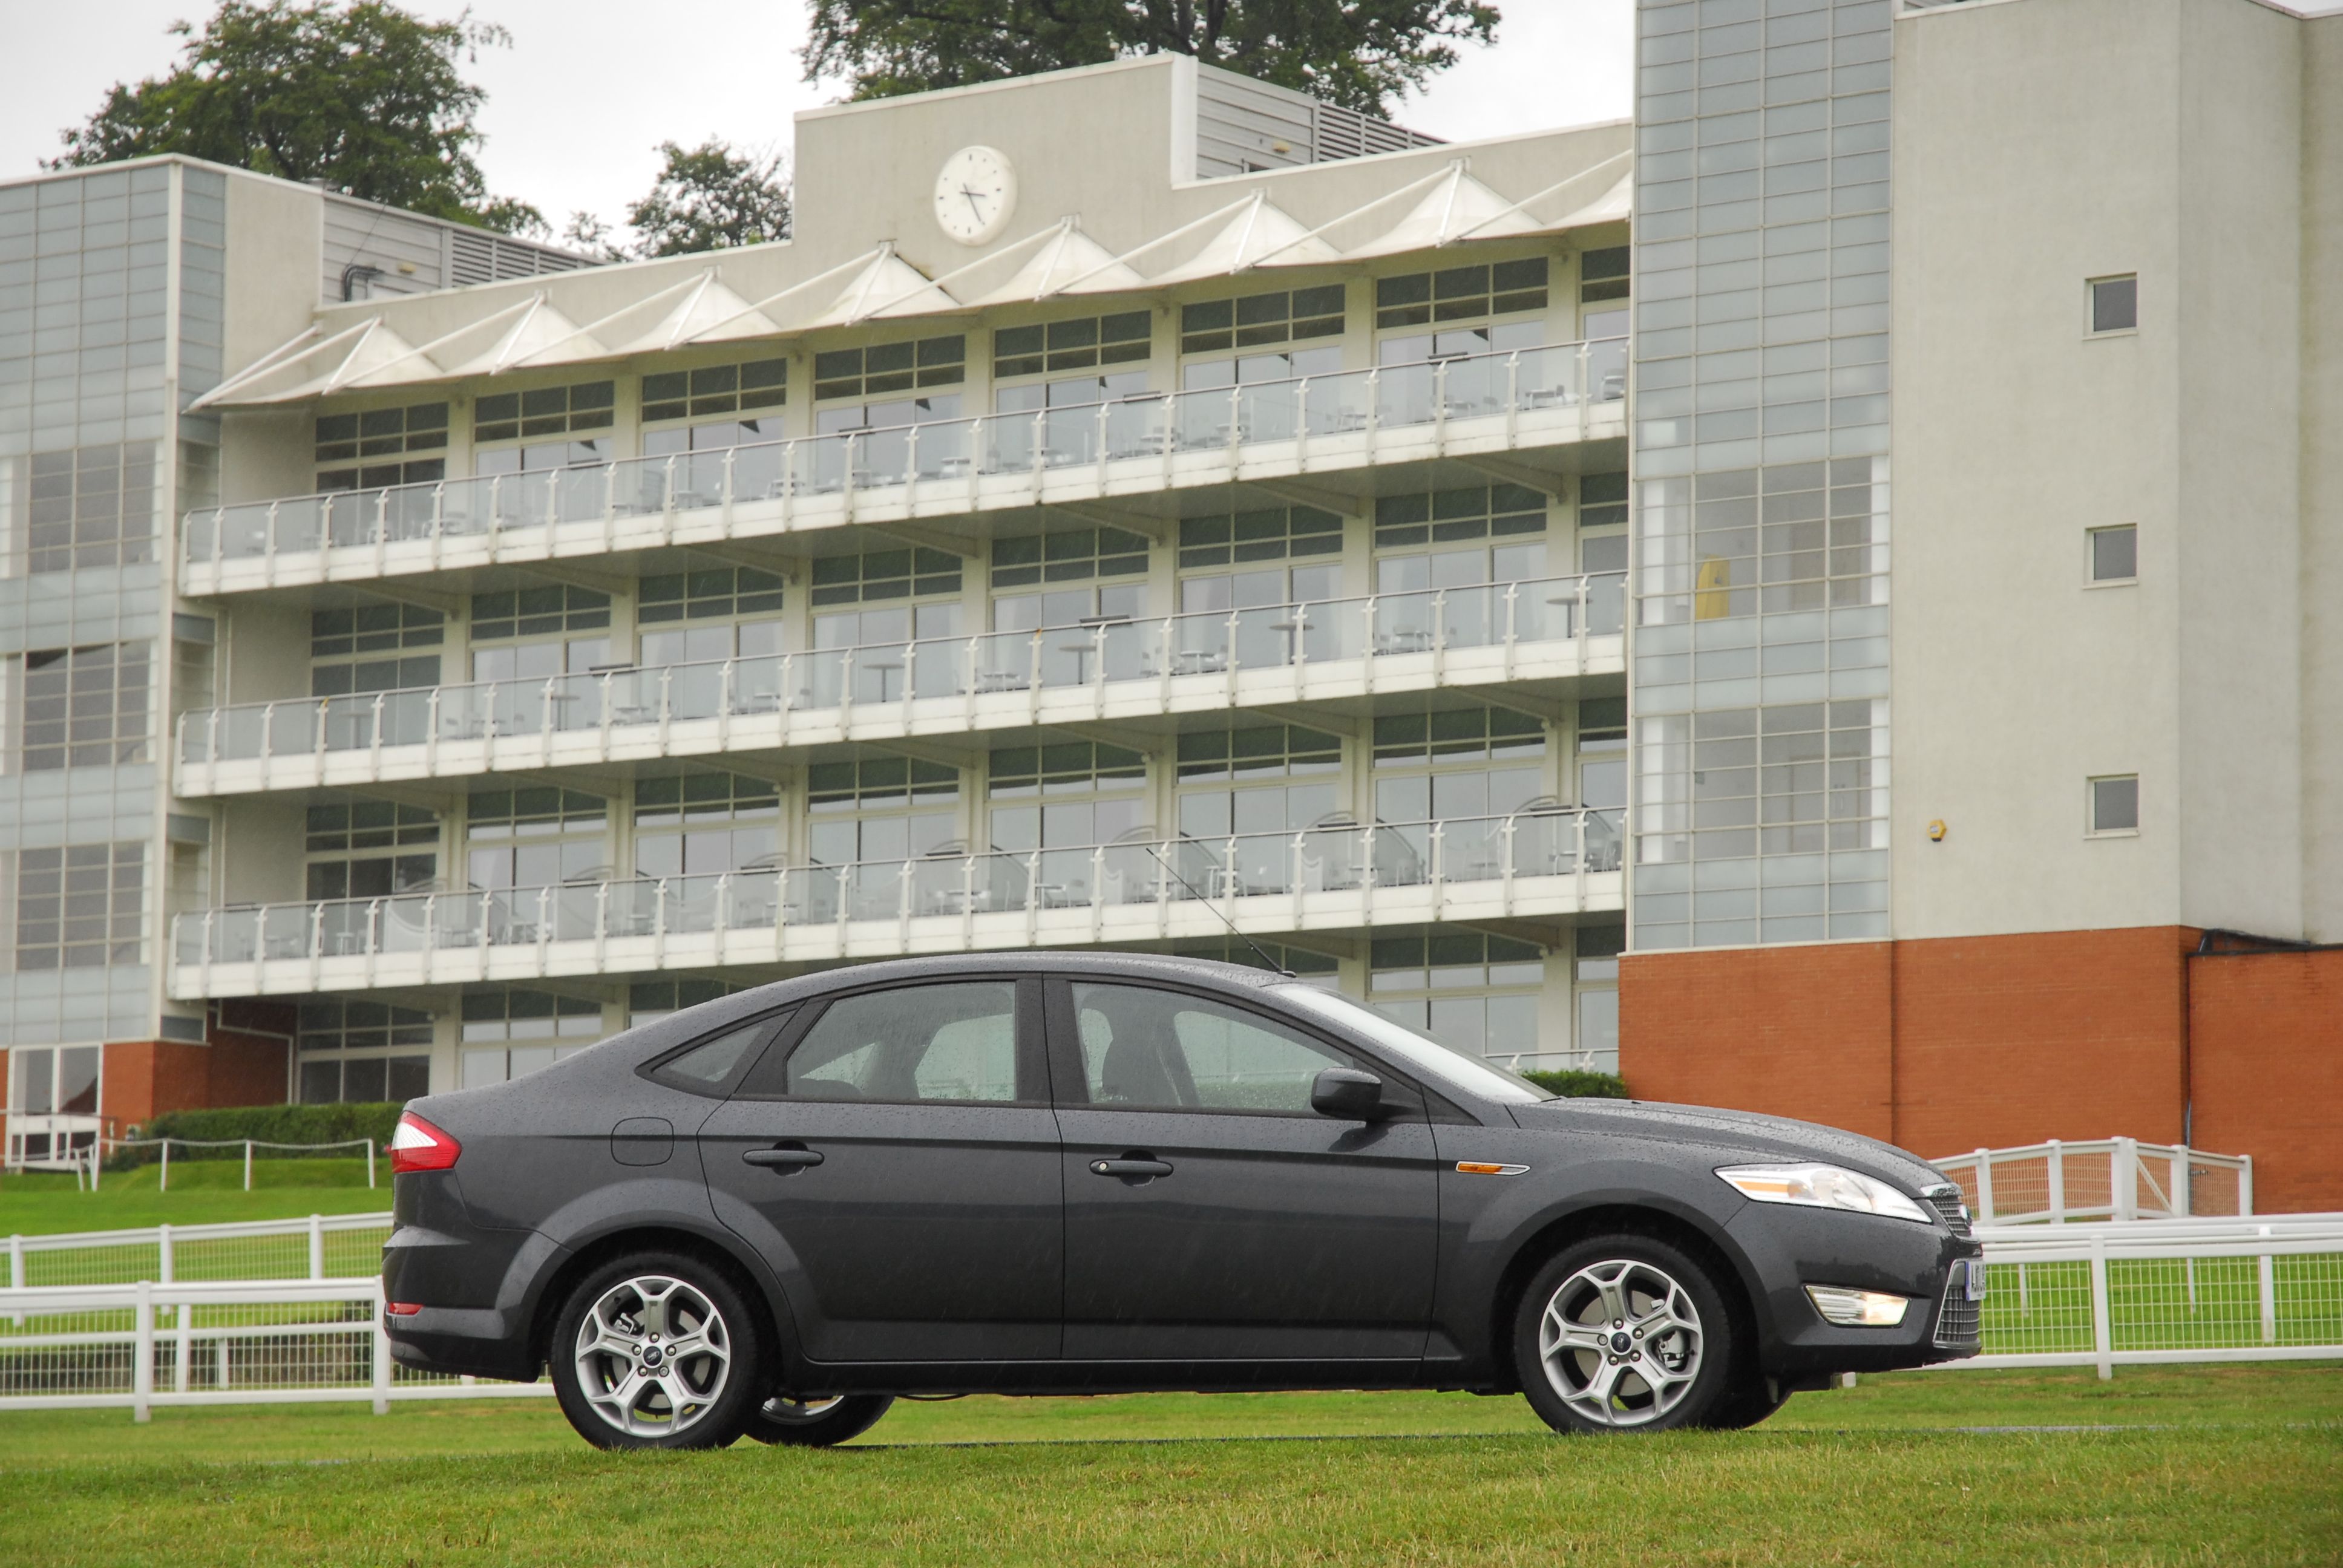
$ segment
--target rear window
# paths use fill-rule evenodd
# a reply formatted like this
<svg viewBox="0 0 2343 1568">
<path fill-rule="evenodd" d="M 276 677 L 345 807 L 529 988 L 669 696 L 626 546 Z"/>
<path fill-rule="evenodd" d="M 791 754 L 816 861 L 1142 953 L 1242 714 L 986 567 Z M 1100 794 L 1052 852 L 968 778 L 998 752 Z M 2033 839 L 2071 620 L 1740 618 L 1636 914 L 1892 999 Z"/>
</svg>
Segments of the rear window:
<svg viewBox="0 0 2343 1568">
<path fill-rule="evenodd" d="M 722 1098 L 763 1045 L 790 1016 L 787 1013 L 759 1018 L 724 1033 L 689 1046 L 654 1063 L 645 1072 L 654 1081 L 688 1092 Z"/>
</svg>

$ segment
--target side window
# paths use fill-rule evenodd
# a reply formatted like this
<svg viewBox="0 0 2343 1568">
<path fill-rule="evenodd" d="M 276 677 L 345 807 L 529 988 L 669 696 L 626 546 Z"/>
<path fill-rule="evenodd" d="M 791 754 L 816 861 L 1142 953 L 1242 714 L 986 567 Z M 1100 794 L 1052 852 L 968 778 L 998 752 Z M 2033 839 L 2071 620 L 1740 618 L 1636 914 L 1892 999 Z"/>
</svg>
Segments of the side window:
<svg viewBox="0 0 2343 1568">
<path fill-rule="evenodd" d="M 779 1083 L 767 1082 L 765 1091 L 791 1098 L 890 1102 L 998 1102 L 1042 1098 L 1038 1089 L 1020 1096 L 1016 1021 L 1016 983 L 1009 980 L 924 985 L 846 997 L 830 1005 L 789 1053 Z"/>
<path fill-rule="evenodd" d="M 1327 1068 L 1357 1065 L 1352 1057 L 1269 1019 L 1206 999 L 1145 987 L 1079 982 L 1071 987 L 1090 1102 L 1103 1107 L 1310 1113 L 1310 1092 L 1316 1075 Z"/>
<path fill-rule="evenodd" d="M 688 1049 L 647 1070 L 649 1076 L 674 1088 L 695 1093 L 721 1096 L 727 1084 L 752 1055 L 753 1050 L 787 1021 L 787 1014 L 779 1019 L 769 1015 Z"/>
</svg>

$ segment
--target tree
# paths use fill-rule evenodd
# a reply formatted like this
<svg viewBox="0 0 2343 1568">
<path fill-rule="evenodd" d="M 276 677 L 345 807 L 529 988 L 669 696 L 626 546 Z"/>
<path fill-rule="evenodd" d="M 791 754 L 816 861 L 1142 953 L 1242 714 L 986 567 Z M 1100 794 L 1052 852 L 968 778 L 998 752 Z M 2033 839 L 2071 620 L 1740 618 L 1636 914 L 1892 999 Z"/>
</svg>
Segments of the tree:
<svg viewBox="0 0 2343 1568">
<path fill-rule="evenodd" d="M 689 150 L 671 142 L 659 145 L 664 165 L 650 192 L 627 208 L 627 222 L 639 237 L 632 254 L 648 257 L 700 252 L 785 238 L 790 231 L 790 196 L 777 153 L 743 156 L 720 140 L 712 138 Z M 582 212 L 572 218 L 572 237 L 607 244 L 608 230 Z"/>
<path fill-rule="evenodd" d="M 1372 114 L 1382 114 L 1393 97 L 1456 61 L 1456 42 L 1493 43 L 1501 13 L 1482 0 L 811 0 L 810 33 L 800 56 L 808 79 L 848 75 L 857 99 L 902 95 L 1146 55 L 1177 53 Z"/>
<path fill-rule="evenodd" d="M 66 150 L 49 168 L 82 166 L 166 153 L 184 154 L 292 180 L 315 181 L 362 199 L 511 233 L 544 231 L 542 216 L 526 202 L 489 197 L 475 154 L 483 138 L 473 121 L 487 95 L 459 72 L 484 47 L 510 46 L 510 33 L 464 12 L 450 21 L 428 22 L 383 0 L 225 0 L 200 33 L 186 21 L 174 24 L 171 34 L 189 40 L 167 75 L 113 87 L 85 126 L 61 134 Z"/>
</svg>

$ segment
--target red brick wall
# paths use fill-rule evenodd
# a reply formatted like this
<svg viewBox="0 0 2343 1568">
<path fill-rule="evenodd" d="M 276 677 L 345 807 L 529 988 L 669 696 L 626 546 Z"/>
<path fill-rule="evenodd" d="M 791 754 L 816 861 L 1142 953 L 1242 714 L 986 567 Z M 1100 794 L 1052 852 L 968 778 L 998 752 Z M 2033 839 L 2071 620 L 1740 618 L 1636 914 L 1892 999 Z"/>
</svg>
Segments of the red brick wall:
<svg viewBox="0 0 2343 1568">
<path fill-rule="evenodd" d="M 279 1039 L 215 1029 L 207 1045 L 164 1041 L 115 1042 L 105 1046 L 103 1099 L 106 1116 L 117 1132 L 166 1111 L 187 1109 L 283 1103 L 287 1095 L 286 1042 Z"/>
<path fill-rule="evenodd" d="M 1631 1091 L 1643 1098 L 1721 1105 L 1803 1118 L 1885 1138 L 1893 1137 L 1894 943 L 1878 942 L 1624 955 L 1620 970 L 1621 1065 Z"/>
<path fill-rule="evenodd" d="M 2192 1141 L 2207 1150 L 2254 1156 L 2255 1207 L 2261 1211 L 2343 1210 L 2343 950 L 2204 956 L 2190 960 L 2189 1013 L 2195 1111 Z"/>
<path fill-rule="evenodd" d="M 2258 1210 L 2343 1209 L 2343 950 L 2192 957 L 2199 933 L 2187 928 L 2154 927 L 1989 937 L 1626 955 L 1621 975 L 1621 1069 L 1634 1094 L 1796 1116 L 1879 1136 L 1928 1157 L 2057 1139 L 2177 1141 L 2193 1095 L 2193 1143 L 2209 1151 L 2255 1156 Z"/>
<path fill-rule="evenodd" d="M 2180 928 L 2154 927 L 1904 941 L 1896 944 L 1896 1142 L 1931 1158 L 1977 1148 L 2122 1136 L 2168 1143 L 2181 1137 L 2187 1030 L 2187 955 L 2198 933 Z"/>
</svg>

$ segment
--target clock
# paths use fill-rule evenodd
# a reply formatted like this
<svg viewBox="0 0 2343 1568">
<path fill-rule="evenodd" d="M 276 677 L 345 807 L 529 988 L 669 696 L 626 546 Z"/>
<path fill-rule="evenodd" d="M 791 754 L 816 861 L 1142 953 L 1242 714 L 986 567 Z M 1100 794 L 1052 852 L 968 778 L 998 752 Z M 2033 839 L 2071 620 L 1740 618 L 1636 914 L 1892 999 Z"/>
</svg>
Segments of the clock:
<svg viewBox="0 0 2343 1568">
<path fill-rule="evenodd" d="M 945 234 L 960 244 L 974 247 L 996 238 L 1008 223 L 1015 206 L 1017 187 L 1015 172 L 1005 154 L 982 145 L 964 147 L 948 157 L 935 183 L 935 217 Z"/>
</svg>

